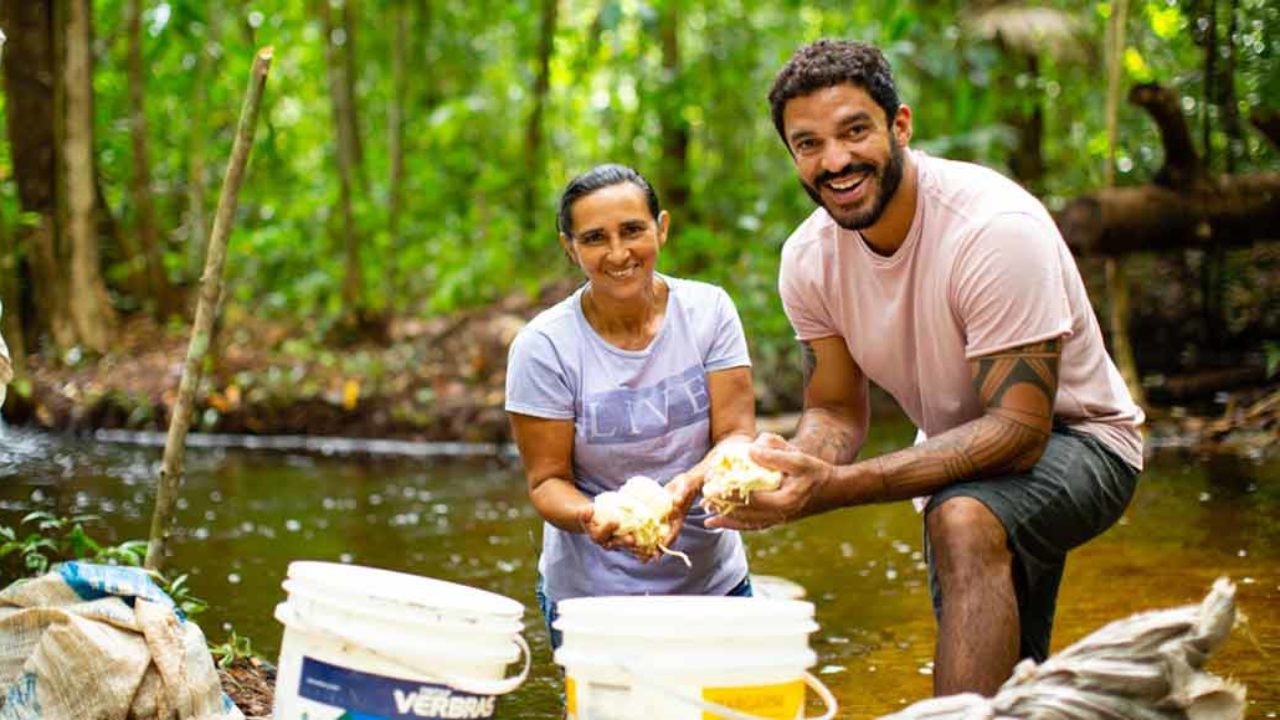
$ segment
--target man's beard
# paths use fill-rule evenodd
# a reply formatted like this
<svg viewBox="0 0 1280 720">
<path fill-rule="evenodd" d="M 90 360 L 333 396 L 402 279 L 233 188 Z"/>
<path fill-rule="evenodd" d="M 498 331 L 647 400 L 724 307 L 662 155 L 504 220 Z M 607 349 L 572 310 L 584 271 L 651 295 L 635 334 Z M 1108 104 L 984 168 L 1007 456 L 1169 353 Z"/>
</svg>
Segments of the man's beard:
<svg viewBox="0 0 1280 720">
<path fill-rule="evenodd" d="M 894 137 L 889 135 L 890 155 L 888 162 L 878 170 L 868 163 L 851 164 L 835 172 L 824 172 L 817 176 L 814 187 L 801 180 L 802 187 L 817 205 L 824 208 L 837 224 L 847 230 L 863 230 L 875 224 L 880 218 L 899 187 L 903 174 L 903 150 Z M 841 216 L 825 203 L 818 188 L 832 179 L 845 175 L 864 171 L 872 171 L 879 189 L 869 208 L 863 211 L 857 211 L 851 216 Z"/>
</svg>

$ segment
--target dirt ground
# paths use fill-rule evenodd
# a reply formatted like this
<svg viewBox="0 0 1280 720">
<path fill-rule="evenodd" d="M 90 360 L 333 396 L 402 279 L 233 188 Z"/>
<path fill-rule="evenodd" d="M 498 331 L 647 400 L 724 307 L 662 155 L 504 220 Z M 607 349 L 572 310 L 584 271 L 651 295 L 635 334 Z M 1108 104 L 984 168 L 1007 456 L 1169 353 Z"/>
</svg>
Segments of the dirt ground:
<svg viewBox="0 0 1280 720">
<path fill-rule="evenodd" d="M 224 691 L 232 700 L 248 720 L 271 718 L 276 676 L 274 666 L 253 657 L 237 660 L 227 668 L 219 670 Z"/>
<path fill-rule="evenodd" d="M 536 297 L 514 294 L 490 306 L 425 320 L 384 320 L 373 339 L 344 344 L 314 328 L 271 321 L 234 309 L 223 319 L 196 395 L 191 431 L 271 435 L 290 434 L 419 440 L 498 442 L 510 439 L 502 405 L 508 344 L 533 315 L 573 291 L 574 280 L 544 288 Z M 165 431 L 177 395 L 189 330 L 178 324 L 163 326 L 140 314 L 124 321 L 115 350 L 102 357 L 30 358 L 28 379 L 12 386 L 4 409 L 6 421 L 73 432 L 100 428 Z M 1148 433 L 1156 442 L 1258 451 L 1280 439 L 1280 384 L 1261 375 L 1210 402 L 1149 407 Z M 767 415 L 797 411 L 798 407 L 762 407 Z M 767 377 L 786 368 L 756 368 L 757 375 Z M 880 393 L 877 403 L 893 413 L 892 401 Z"/>
</svg>

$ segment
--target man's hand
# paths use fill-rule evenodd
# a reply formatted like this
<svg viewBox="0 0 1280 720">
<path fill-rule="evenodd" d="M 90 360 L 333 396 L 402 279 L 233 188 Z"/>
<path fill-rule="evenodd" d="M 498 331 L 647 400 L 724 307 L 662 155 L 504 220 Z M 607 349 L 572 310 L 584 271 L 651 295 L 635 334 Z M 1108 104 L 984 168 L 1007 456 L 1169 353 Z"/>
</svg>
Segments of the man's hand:
<svg viewBox="0 0 1280 720">
<path fill-rule="evenodd" d="M 835 471 L 831 464 L 800 451 L 778 435 L 764 432 L 751 446 L 751 457 L 762 466 L 785 473 L 781 485 L 777 490 L 753 492 L 748 503 L 737 507 L 728 515 L 717 515 L 708 519 L 706 527 L 743 530 L 759 530 L 803 517 L 819 510 L 821 494 L 830 483 Z"/>
</svg>

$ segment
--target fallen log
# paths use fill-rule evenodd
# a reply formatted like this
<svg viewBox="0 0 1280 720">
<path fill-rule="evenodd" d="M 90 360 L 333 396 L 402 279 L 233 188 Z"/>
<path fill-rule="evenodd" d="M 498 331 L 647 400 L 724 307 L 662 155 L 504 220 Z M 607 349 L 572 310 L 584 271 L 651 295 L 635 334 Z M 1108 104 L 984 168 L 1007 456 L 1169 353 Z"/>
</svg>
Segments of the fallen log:
<svg viewBox="0 0 1280 720">
<path fill-rule="evenodd" d="M 1234 390 L 1238 388 L 1263 384 L 1268 380 L 1265 368 L 1258 366 L 1243 366 L 1241 367 L 1208 368 L 1185 374 L 1165 377 L 1148 388 L 1148 395 L 1155 401 L 1165 403 L 1178 403 L 1211 397 L 1217 392 Z"/>
<path fill-rule="evenodd" d="M 1241 246 L 1260 241 L 1280 239 L 1280 173 L 1270 172 L 1210 177 L 1201 158 L 1196 153 L 1177 92 L 1154 83 L 1136 85 L 1129 94 L 1129 102 L 1147 111 L 1159 130 L 1165 158 L 1151 185 L 1105 189 L 1073 199 L 1054 217 L 1067 243 L 1077 255 L 1122 255 L 1134 252 L 1188 248 Z M 1274 129 L 1260 114 L 1254 125 L 1275 142 Z"/>
<path fill-rule="evenodd" d="M 1259 241 L 1280 239 L 1280 173 L 1272 172 L 1223 177 L 1209 185 L 1182 192 L 1155 185 L 1106 189 L 1074 199 L 1054 217 L 1071 250 L 1078 255 L 1120 255 L 1134 252 L 1217 246 L 1244 246 Z"/>
</svg>

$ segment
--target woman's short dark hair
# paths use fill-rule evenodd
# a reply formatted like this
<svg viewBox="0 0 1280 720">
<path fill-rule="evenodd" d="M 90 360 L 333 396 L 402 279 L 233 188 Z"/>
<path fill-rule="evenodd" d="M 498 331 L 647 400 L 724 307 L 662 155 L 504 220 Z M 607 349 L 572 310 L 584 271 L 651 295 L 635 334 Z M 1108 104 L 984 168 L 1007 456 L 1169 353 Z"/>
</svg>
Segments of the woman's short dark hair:
<svg viewBox="0 0 1280 720">
<path fill-rule="evenodd" d="M 561 195 L 557 220 L 557 230 L 567 236 L 572 236 L 572 221 L 571 212 L 573 204 L 580 199 L 606 187 L 624 183 L 630 183 L 636 186 L 645 194 L 648 207 L 656 222 L 661 212 L 658 197 L 649 182 L 637 171 L 625 165 L 611 163 L 598 165 L 570 181 Z"/>
<path fill-rule="evenodd" d="M 890 124 L 898 110 L 900 103 L 889 62 L 877 47 L 866 43 L 828 39 L 821 39 L 798 50 L 778 73 L 768 96 L 775 128 L 786 145 L 783 115 L 786 103 L 794 98 L 804 96 L 825 88 L 847 83 L 863 88 L 884 111 Z"/>
</svg>

